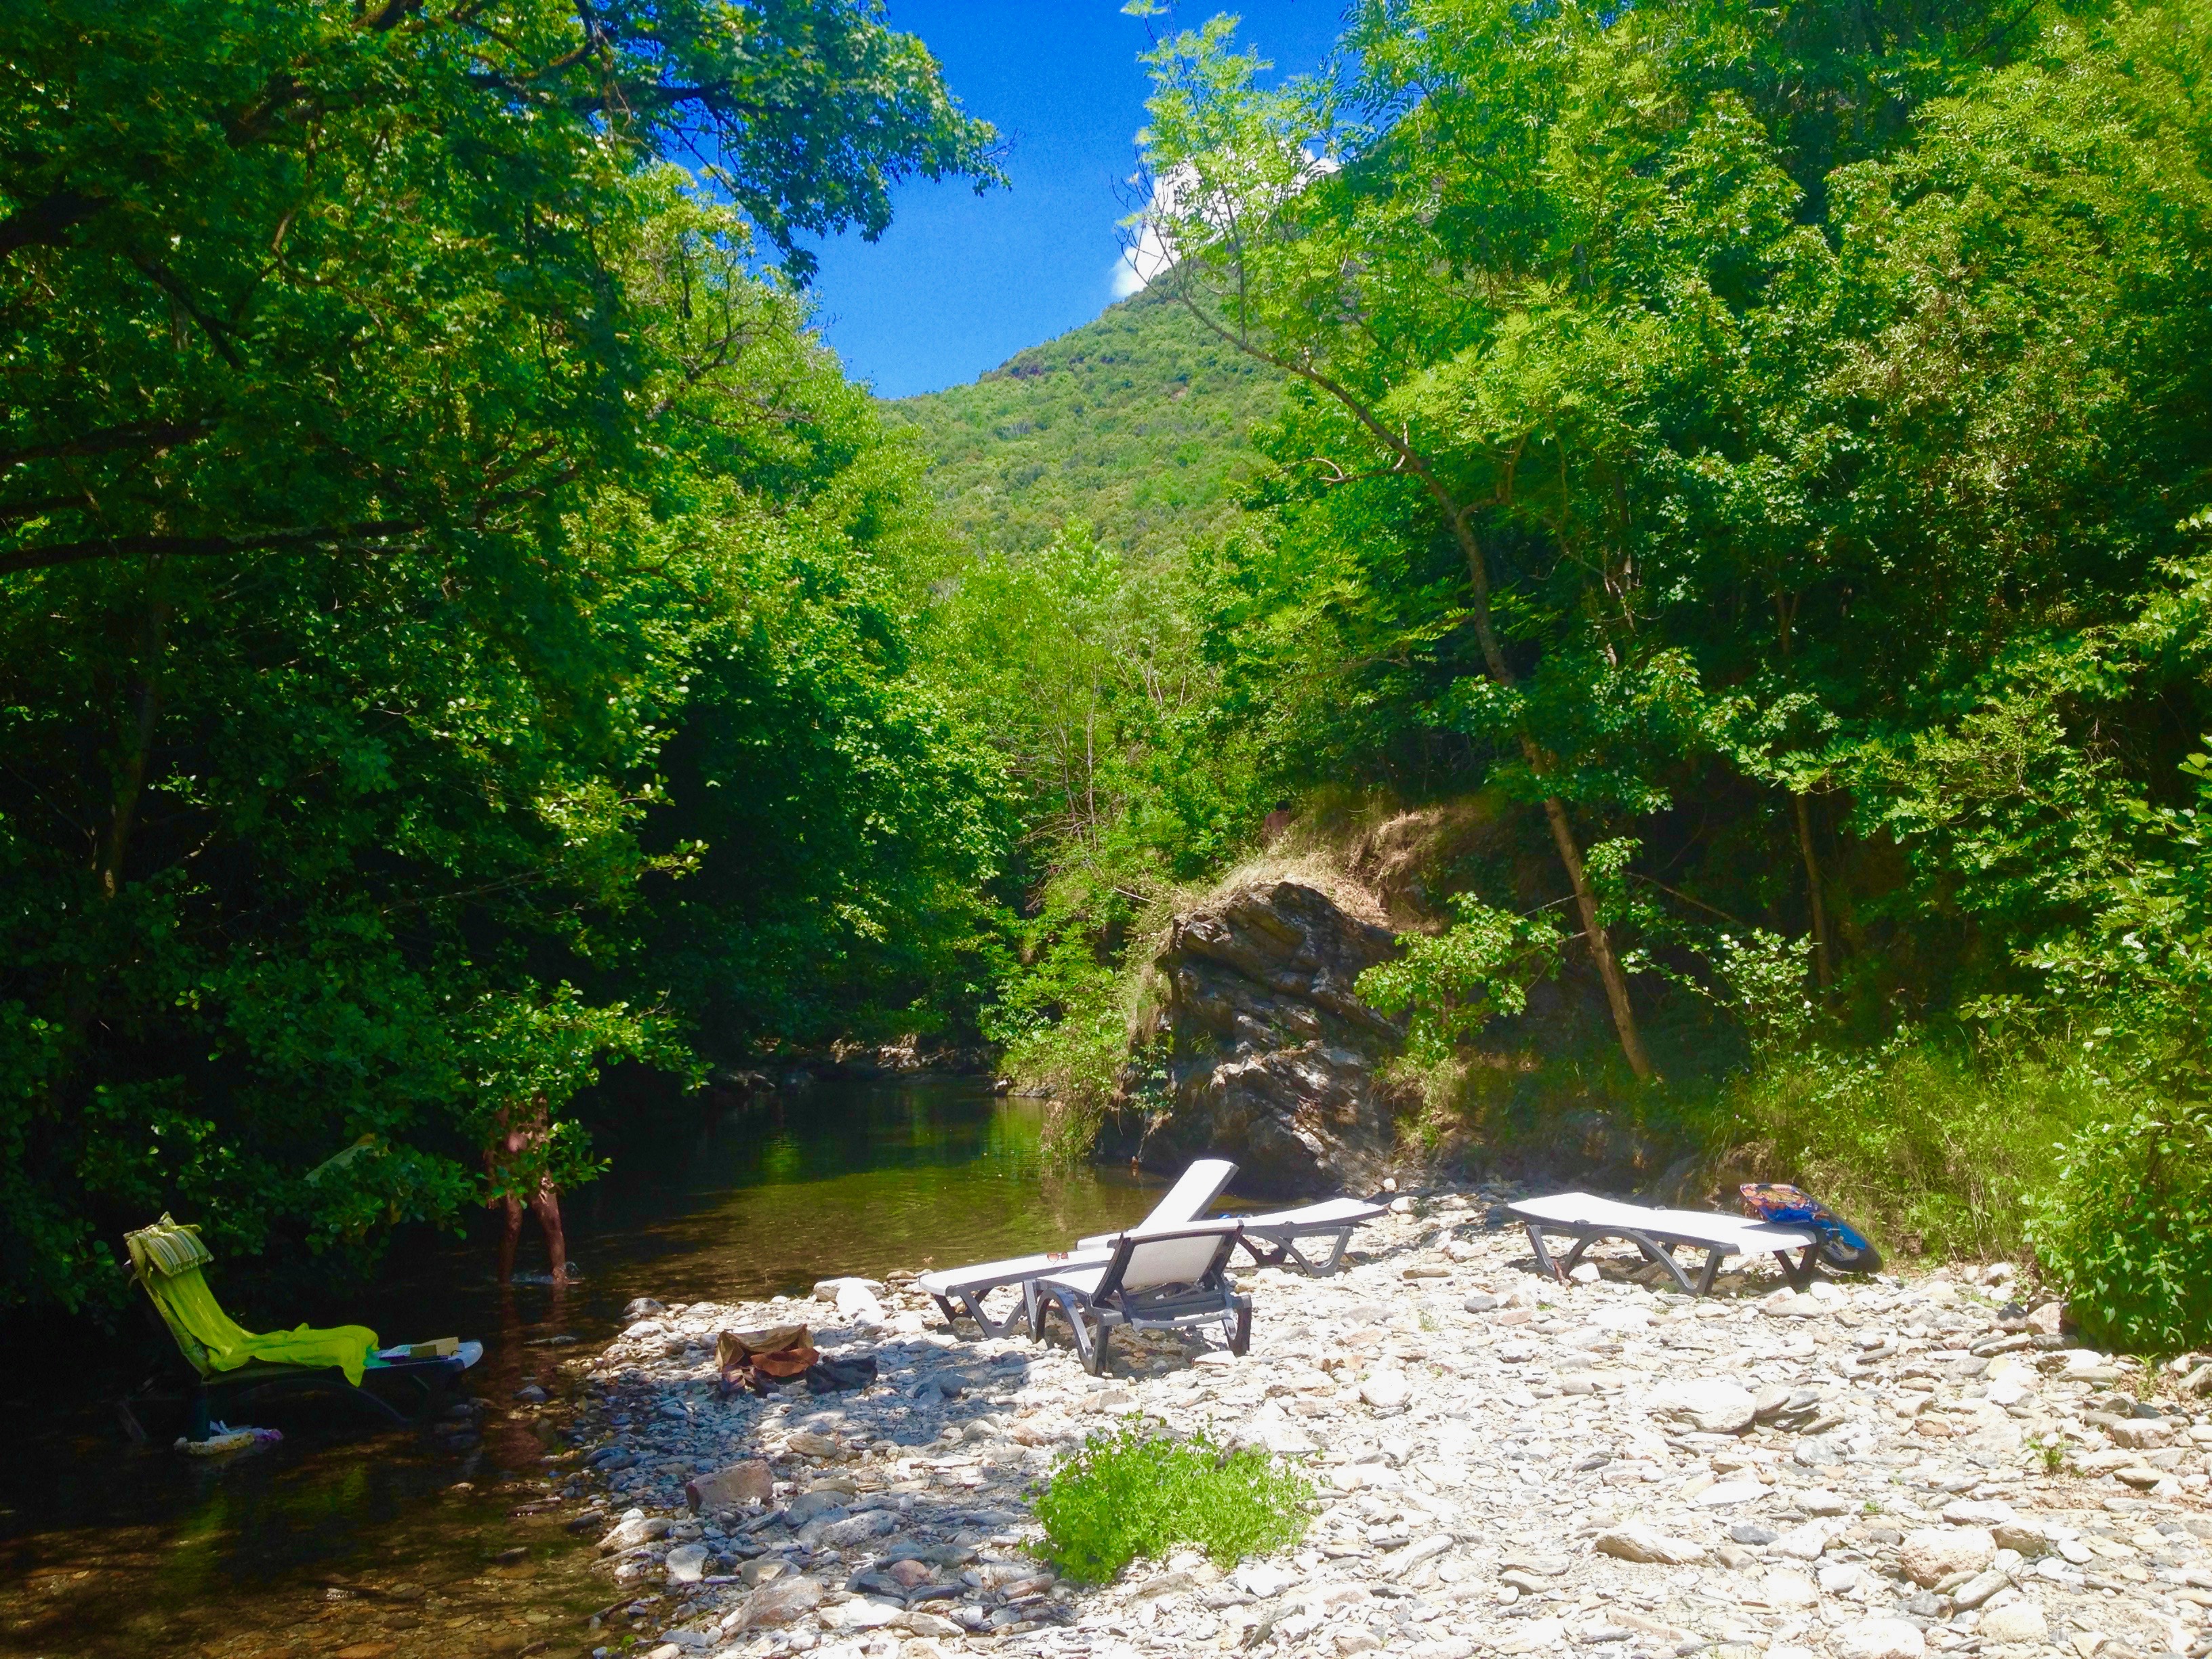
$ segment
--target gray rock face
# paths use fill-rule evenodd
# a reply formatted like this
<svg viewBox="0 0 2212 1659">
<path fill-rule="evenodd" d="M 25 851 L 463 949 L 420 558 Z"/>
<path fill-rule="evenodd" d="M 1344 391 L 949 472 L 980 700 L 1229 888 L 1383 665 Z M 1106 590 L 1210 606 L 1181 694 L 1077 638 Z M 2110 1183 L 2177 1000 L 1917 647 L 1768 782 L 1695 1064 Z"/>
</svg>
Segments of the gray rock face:
<svg viewBox="0 0 2212 1659">
<path fill-rule="evenodd" d="M 1240 1164 L 1240 1184 L 1257 1192 L 1283 1194 L 1369 1188 L 1386 1172 L 1397 1101 L 1375 1071 L 1398 1042 L 1399 1028 L 1358 1000 L 1353 986 L 1359 973 L 1394 954 L 1392 933 L 1350 915 L 1316 888 L 1284 880 L 1239 891 L 1174 921 L 1154 963 L 1165 994 L 1138 1037 L 1139 1053 L 1165 1051 L 1167 1116 L 1144 1127 L 1144 1111 L 1124 1111 L 1117 1126 L 1118 1151 L 1165 1169 L 1206 1154 L 1230 1158 Z M 1129 1105 L 1151 1109 L 1157 1103 L 1142 1099 L 1141 1060 L 1129 1080 Z"/>
</svg>

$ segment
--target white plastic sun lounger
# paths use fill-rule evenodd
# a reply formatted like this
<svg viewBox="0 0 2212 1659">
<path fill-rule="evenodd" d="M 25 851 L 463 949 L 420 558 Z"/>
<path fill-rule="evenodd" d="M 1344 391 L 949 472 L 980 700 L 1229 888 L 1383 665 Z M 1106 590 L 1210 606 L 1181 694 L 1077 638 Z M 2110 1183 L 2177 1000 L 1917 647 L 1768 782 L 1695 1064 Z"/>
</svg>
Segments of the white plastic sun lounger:
<svg viewBox="0 0 2212 1659">
<path fill-rule="evenodd" d="M 1333 1273 L 1340 1262 L 1354 1231 L 1360 1225 L 1389 1213 L 1386 1206 L 1341 1196 L 1287 1211 L 1231 1218 L 1241 1224 L 1240 1243 L 1260 1266 L 1279 1266 L 1292 1261 L 1309 1276 L 1320 1277 Z M 1318 1267 L 1298 1248 L 1300 1239 L 1328 1241 L 1328 1253 Z"/>
<path fill-rule="evenodd" d="M 1000 1338 L 1011 1333 L 1019 1322 L 1036 1322 L 1028 1298 L 1003 1318 L 994 1318 L 985 1310 L 984 1298 L 993 1291 L 1024 1285 L 1046 1273 L 1081 1270 L 1109 1263 L 1115 1241 L 1124 1235 L 1113 1234 L 1080 1241 L 1073 1251 L 1050 1252 L 925 1273 L 916 1283 L 935 1300 L 953 1329 L 963 1313 L 987 1335 Z M 1156 1231 L 1188 1225 L 1212 1204 L 1236 1174 L 1237 1165 L 1225 1160 L 1206 1159 L 1194 1161 L 1135 1230 Z"/>
<path fill-rule="evenodd" d="M 1310 1277 L 1328 1276 L 1339 1266 L 1356 1227 L 1388 1213 L 1386 1206 L 1342 1196 L 1281 1212 L 1220 1218 L 1237 1221 L 1243 1230 L 1240 1243 L 1258 1266 L 1279 1266 L 1292 1261 Z M 1317 1266 L 1297 1246 L 1301 1239 L 1326 1241 L 1329 1246 L 1326 1258 Z M 1101 1235 L 1079 1240 L 1078 1249 L 1085 1251 L 1108 1247 L 1117 1235 Z M 1145 1228 L 1157 1224 L 1148 1217 Z"/>
<path fill-rule="evenodd" d="M 1233 1219 L 1162 1231 L 1133 1231 L 1118 1237 L 1109 1261 L 1100 1266 L 1065 1269 L 1029 1281 L 1024 1288 L 1035 1334 L 1042 1335 L 1047 1313 L 1056 1310 L 1067 1321 L 1085 1371 L 1096 1376 L 1109 1368 L 1110 1333 L 1116 1325 L 1134 1329 L 1179 1329 L 1219 1322 L 1230 1352 L 1241 1356 L 1249 1349 L 1252 1303 L 1235 1291 L 1226 1271 L 1242 1230 Z"/>
<path fill-rule="evenodd" d="M 1792 1287 L 1802 1291 L 1810 1280 L 1820 1237 L 1808 1231 L 1718 1213 L 1646 1207 L 1577 1192 L 1512 1203 L 1506 1207 L 1524 1222 L 1539 1267 L 1562 1280 L 1595 1242 L 1612 1237 L 1632 1243 L 1652 1261 L 1665 1268 L 1686 1293 L 1698 1295 L 1709 1292 L 1727 1255 L 1772 1252 Z M 1705 1249 L 1708 1257 L 1694 1283 L 1673 1255 L 1678 1245 Z M 1555 1261 L 1545 1243 L 1545 1232 L 1565 1234 L 1577 1240 L 1565 1261 Z M 1802 1251 L 1795 1261 L 1788 1253 Z"/>
</svg>

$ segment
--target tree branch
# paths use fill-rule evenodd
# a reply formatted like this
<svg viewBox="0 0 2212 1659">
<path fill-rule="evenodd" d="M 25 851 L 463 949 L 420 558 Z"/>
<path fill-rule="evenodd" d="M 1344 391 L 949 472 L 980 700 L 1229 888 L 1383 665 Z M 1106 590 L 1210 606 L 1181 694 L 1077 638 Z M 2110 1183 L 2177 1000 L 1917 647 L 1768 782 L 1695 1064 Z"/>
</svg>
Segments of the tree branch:
<svg viewBox="0 0 2212 1659">
<path fill-rule="evenodd" d="M 107 204 L 99 198 L 67 188 L 58 190 L 0 220 L 0 258 L 6 258 L 21 247 L 56 243 L 68 228 L 102 210 Z"/>
<path fill-rule="evenodd" d="M 136 422 L 95 431 L 76 437 L 0 453 L 0 471 L 35 460 L 95 455 L 124 449 L 163 447 L 191 441 L 206 435 L 211 428 L 204 425 L 188 425 L 162 422 Z"/>
<path fill-rule="evenodd" d="M 38 546 L 0 554 L 0 574 L 143 554 L 177 557 L 200 557 L 300 548 L 334 547 L 415 533 L 424 527 L 416 522 L 374 521 L 350 526 L 270 532 L 256 535 L 193 537 L 141 534 Z"/>
</svg>

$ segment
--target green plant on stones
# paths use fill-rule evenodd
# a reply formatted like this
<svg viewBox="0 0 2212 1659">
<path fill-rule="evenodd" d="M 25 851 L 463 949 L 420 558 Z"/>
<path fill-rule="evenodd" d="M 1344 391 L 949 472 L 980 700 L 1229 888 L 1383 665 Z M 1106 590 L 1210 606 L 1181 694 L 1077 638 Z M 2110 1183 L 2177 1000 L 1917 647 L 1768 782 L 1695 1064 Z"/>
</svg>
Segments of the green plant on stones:
<svg viewBox="0 0 2212 1659">
<path fill-rule="evenodd" d="M 2062 1470 L 2066 1452 L 2066 1445 L 2063 1437 L 2033 1437 L 2027 1442 L 2027 1449 L 2037 1455 L 2047 1477 L 2056 1477 Z"/>
<path fill-rule="evenodd" d="M 1312 1486 L 1301 1473 L 1275 1465 L 1263 1449 L 1224 1450 L 1201 1432 L 1183 1442 L 1154 1434 L 1134 1419 L 1117 1431 L 1095 1433 L 1059 1465 L 1035 1510 L 1046 1531 L 1048 1559 L 1063 1576 L 1081 1582 L 1109 1581 L 1137 1556 L 1162 1556 L 1175 1544 L 1195 1545 L 1224 1568 L 1245 1557 L 1297 1543 L 1310 1524 Z"/>
</svg>

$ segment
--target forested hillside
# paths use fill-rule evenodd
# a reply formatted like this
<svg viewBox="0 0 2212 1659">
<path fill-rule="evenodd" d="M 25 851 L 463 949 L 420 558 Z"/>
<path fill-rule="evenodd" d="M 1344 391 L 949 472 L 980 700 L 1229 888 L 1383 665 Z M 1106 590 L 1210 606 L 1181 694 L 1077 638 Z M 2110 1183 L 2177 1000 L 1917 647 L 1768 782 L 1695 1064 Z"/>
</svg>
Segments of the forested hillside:
<svg viewBox="0 0 2212 1659">
<path fill-rule="evenodd" d="M 1152 233 L 1181 257 L 1158 283 L 1291 386 L 1234 533 L 1196 548 L 1178 604 L 1198 690 L 1164 726 L 1127 673 L 1081 732 L 1115 755 L 1115 808 L 1055 844 L 1034 987 L 1012 1054 L 1070 1097 L 1145 1109 L 1146 1061 L 1118 1040 L 1142 981 L 1114 941 L 1174 898 L 1185 802 L 1217 847 L 1282 796 L 1339 816 L 1451 799 L 1486 827 L 1449 871 L 1449 914 L 1363 988 L 1409 1023 L 1406 1073 L 1429 1103 L 1420 1137 L 1492 1146 L 1569 1108 L 1799 1176 L 1938 1249 L 2033 1249 L 2102 1329 L 2157 1352 L 2212 1332 L 2212 1121 L 2200 1056 L 2212 1030 L 2212 894 L 2201 852 L 2212 726 L 2212 21 L 2200 7 L 1658 4 L 1607 13 L 1469 0 L 1370 0 L 1352 8 L 1333 72 L 1270 88 L 1225 19 L 1164 41 L 1153 57 Z"/>
<path fill-rule="evenodd" d="M 1218 534 L 1234 519 L 1240 486 L 1254 471 L 1248 440 L 1255 422 L 1272 417 L 1279 404 L 1280 374 L 1219 340 L 1166 294 L 1146 293 L 1113 307 L 1096 321 L 1020 354 L 970 385 L 888 404 L 890 423 L 915 432 L 927 458 L 927 484 L 965 543 L 979 551 L 1026 553 L 1044 546 L 1070 519 L 1086 521 L 1109 546 L 1146 556 Z"/>
<path fill-rule="evenodd" d="M 1152 234 L 1176 257 L 1146 295 L 959 389 L 880 405 L 809 330 L 807 235 L 884 229 L 900 179 L 998 180 L 994 139 L 866 0 L 696 0 L 606 15 L 530 0 L 499 8 L 67 1 L 0 20 L 0 1303 L 112 1308 L 125 1288 L 108 1240 L 167 1206 L 208 1217 L 217 1249 L 357 1264 L 398 1225 L 447 1224 L 522 1183 L 591 1178 L 592 1081 L 620 1059 L 683 1079 L 836 1038 L 935 1029 L 984 1038 L 1060 1095 L 1071 1145 L 1099 1110 L 1155 1109 L 1131 1036 L 1157 924 L 1295 820 L 1312 842 L 1419 806 L 1477 827 L 1433 872 L 1431 912 L 1360 992 L 1403 1021 L 1408 1148 L 1481 1158 L 1565 1120 L 1802 1180 L 1930 1251 L 2028 1250 L 2101 1334 L 2151 1353 L 2212 1338 L 2212 12 L 2179 0 L 1526 6 L 1511 0 L 1354 0 L 1326 73 L 1274 82 L 1224 20 L 1160 40 L 1151 63 Z M 483 1150 L 516 1121 L 544 1127 L 532 1158 L 492 1168 Z"/>
</svg>

